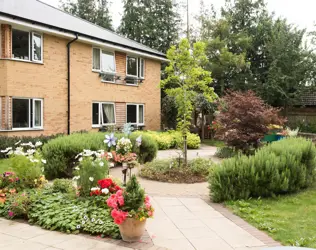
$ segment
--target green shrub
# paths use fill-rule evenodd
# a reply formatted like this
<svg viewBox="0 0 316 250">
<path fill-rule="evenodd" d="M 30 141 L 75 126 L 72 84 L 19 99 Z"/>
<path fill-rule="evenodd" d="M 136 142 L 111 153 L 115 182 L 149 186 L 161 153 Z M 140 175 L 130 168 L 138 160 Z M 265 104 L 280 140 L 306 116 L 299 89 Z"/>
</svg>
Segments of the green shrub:
<svg viewBox="0 0 316 250">
<path fill-rule="evenodd" d="M 206 176 L 208 175 L 210 170 L 213 165 L 213 162 L 207 159 L 203 158 L 195 158 L 189 162 L 189 166 L 194 174 L 198 174 L 201 175 Z"/>
<path fill-rule="evenodd" d="M 0 136 L 0 150 L 3 150 L 9 147 L 13 147 L 17 142 L 21 141 L 21 143 L 26 143 L 31 142 L 34 144 L 39 141 L 43 143 L 44 144 L 48 142 L 50 140 L 55 138 L 59 136 L 61 136 L 61 134 L 56 134 L 58 135 L 47 136 L 43 136 L 43 135 L 36 137 L 20 137 L 16 136 L 12 137 L 4 136 Z M 4 153 L 0 152 L 0 159 L 3 158 L 7 158 L 7 157 L 6 153 Z"/>
<path fill-rule="evenodd" d="M 275 142 L 260 149 L 252 156 L 240 156 L 225 160 L 219 165 L 213 168 L 209 177 L 211 199 L 216 202 L 227 200 L 246 199 L 253 197 L 265 197 L 279 194 L 292 193 L 311 186 L 315 180 L 316 153 L 316 149 L 312 142 L 301 138 L 288 138 Z"/>
<path fill-rule="evenodd" d="M 159 150 L 165 150 L 175 148 L 182 148 L 183 146 L 183 139 L 181 133 L 182 132 L 170 130 L 172 131 L 163 132 L 147 131 L 144 132 L 140 131 L 135 132 L 135 134 L 140 135 L 140 134 L 150 136 L 158 145 Z M 195 134 L 189 133 L 188 134 L 187 140 L 188 148 L 189 149 L 197 149 L 200 147 L 201 141 L 199 136 Z"/>
<path fill-rule="evenodd" d="M 43 150 L 43 155 L 47 162 L 45 166 L 45 174 L 49 179 L 58 178 L 73 177 L 73 168 L 76 164 L 75 157 L 78 153 L 82 152 L 85 149 L 96 151 L 101 149 L 108 150 L 107 145 L 103 142 L 104 138 L 107 133 L 78 133 L 67 136 L 59 137 L 50 141 L 44 145 Z M 129 136 L 134 146 L 133 151 L 138 154 L 139 161 L 143 163 L 145 162 L 152 161 L 156 156 L 158 150 L 158 146 L 154 140 L 148 136 L 144 134 L 142 137 L 142 144 L 139 148 L 135 146 L 135 141 L 138 135 L 139 134 L 133 133 Z M 115 137 L 120 138 L 124 136 L 123 134 L 116 134 Z"/>
<path fill-rule="evenodd" d="M 215 155 L 217 157 L 222 159 L 229 158 L 236 156 L 238 153 L 237 151 L 230 147 L 220 147 L 222 148 L 217 148 Z"/>
<path fill-rule="evenodd" d="M 53 183 L 53 184 L 52 188 L 54 192 L 58 192 L 72 194 L 75 192 L 75 188 L 73 184 L 73 181 L 69 179 L 55 179 Z"/>
<path fill-rule="evenodd" d="M 77 187 L 79 188 L 80 192 L 80 196 L 89 196 L 92 187 L 97 187 L 97 181 L 103 179 L 109 174 L 109 170 L 107 161 L 103 158 L 103 159 L 100 158 L 94 159 L 91 157 L 83 157 L 79 164 L 76 171 L 75 172 L 76 176 L 73 178 L 77 180 Z"/>
<path fill-rule="evenodd" d="M 31 162 L 27 157 L 20 155 L 16 155 L 11 157 L 10 156 L 9 164 L 13 171 L 19 178 L 21 182 L 21 185 L 26 188 L 32 188 L 37 186 L 38 184 L 37 182 L 43 174 L 42 171 L 43 166 L 42 162 Z"/>
</svg>

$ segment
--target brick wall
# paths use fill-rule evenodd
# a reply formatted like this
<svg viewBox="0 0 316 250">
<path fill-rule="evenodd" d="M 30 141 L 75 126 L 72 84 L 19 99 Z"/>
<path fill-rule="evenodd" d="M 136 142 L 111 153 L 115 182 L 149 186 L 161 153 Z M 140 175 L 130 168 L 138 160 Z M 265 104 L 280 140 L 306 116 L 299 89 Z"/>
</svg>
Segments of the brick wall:
<svg viewBox="0 0 316 250">
<path fill-rule="evenodd" d="M 11 48 L 12 48 L 11 41 L 12 33 L 11 26 L 6 24 L 1 24 L 1 32 L 0 30 L 1 36 L 1 57 L 4 58 L 11 58 L 12 51 Z"/>
<path fill-rule="evenodd" d="M 146 129 L 157 130 L 160 128 L 160 91 L 159 87 L 160 75 L 160 62 L 155 60 L 145 59 L 145 80 L 139 87 L 131 86 L 127 86 L 122 84 L 102 83 L 98 73 L 92 71 L 92 45 L 76 42 L 71 45 L 71 111 L 70 115 L 71 132 L 83 130 L 92 130 L 92 103 L 96 101 L 103 102 L 112 102 L 116 103 L 117 126 L 122 126 L 126 121 L 126 103 L 140 103 L 145 104 L 145 113 Z M 67 52 L 66 45 L 69 40 L 51 35 L 44 34 L 43 49 L 43 64 L 39 64 L 10 60 L 0 60 L 0 74 L 6 75 L 3 86 L 0 86 L 0 96 L 15 97 L 43 98 L 44 120 L 44 130 L 40 131 L 22 131 L 0 132 L 0 134 L 15 135 L 31 135 L 35 136 L 43 134 L 67 133 Z M 121 76 L 125 76 L 126 72 L 126 54 L 121 52 L 115 51 L 116 59 L 116 71 Z M 6 111 L 10 113 L 7 118 L 7 124 L 10 125 L 12 114 L 9 106 Z"/>
</svg>

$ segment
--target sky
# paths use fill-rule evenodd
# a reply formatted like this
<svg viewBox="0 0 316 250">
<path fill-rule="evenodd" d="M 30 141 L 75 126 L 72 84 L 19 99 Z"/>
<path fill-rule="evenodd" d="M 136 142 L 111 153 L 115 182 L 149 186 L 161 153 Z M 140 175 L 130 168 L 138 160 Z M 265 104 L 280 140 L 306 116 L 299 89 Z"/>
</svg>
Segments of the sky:
<svg viewBox="0 0 316 250">
<path fill-rule="evenodd" d="M 276 16 L 281 16 L 288 19 L 290 23 L 291 23 L 301 28 L 305 28 L 309 31 L 313 30 L 316 19 L 315 11 L 316 7 L 316 0 L 266 0 L 268 7 L 271 12 L 275 12 Z M 119 25 L 123 10 L 123 5 L 121 0 L 112 0 L 111 8 L 110 10 L 112 14 L 113 25 L 116 29 Z M 192 23 L 195 15 L 199 13 L 200 6 L 199 5 L 199 0 L 189 0 L 189 6 L 191 23 Z M 219 10 L 221 6 L 223 6 L 226 0 L 204 0 L 205 5 L 214 4 L 215 9 Z M 59 0 L 40 0 L 58 8 L 59 6 Z M 174 0 L 179 3 L 187 1 L 184 0 Z M 186 16 L 184 13 L 183 18 L 184 22 L 186 22 Z"/>
</svg>

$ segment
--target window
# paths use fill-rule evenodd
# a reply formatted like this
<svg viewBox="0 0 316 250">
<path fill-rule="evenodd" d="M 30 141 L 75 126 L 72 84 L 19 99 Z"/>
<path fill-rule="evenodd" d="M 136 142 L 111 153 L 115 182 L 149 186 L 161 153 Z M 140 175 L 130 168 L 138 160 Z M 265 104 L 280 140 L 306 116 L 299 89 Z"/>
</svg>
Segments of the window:
<svg viewBox="0 0 316 250">
<path fill-rule="evenodd" d="M 130 123 L 138 126 L 139 125 L 144 125 L 144 105 L 142 104 L 127 104 L 127 123 Z"/>
<path fill-rule="evenodd" d="M 16 59 L 23 60 L 38 62 L 42 62 L 43 60 L 43 42 L 42 35 L 34 32 L 31 33 L 29 32 L 13 29 L 12 32 L 12 58 Z"/>
<path fill-rule="evenodd" d="M 43 128 L 43 100 L 41 99 L 31 99 L 13 98 L 12 103 L 12 117 L 13 129 L 19 129 L 36 128 L 38 129 Z"/>
<path fill-rule="evenodd" d="M 144 77 L 144 60 L 143 58 L 139 58 L 130 56 L 127 56 L 127 67 L 126 65 L 127 71 L 127 75 L 143 79 Z"/>
<path fill-rule="evenodd" d="M 105 51 L 98 48 L 93 48 L 93 70 L 97 71 L 102 73 L 102 80 L 104 81 L 115 82 L 116 67 L 115 66 L 115 58 L 114 53 Z"/>
<path fill-rule="evenodd" d="M 96 103 L 93 103 L 92 106 L 92 124 L 93 126 L 108 125 L 112 125 L 116 123 L 115 118 L 115 110 L 114 103 L 111 103 L 100 102 Z"/>
</svg>

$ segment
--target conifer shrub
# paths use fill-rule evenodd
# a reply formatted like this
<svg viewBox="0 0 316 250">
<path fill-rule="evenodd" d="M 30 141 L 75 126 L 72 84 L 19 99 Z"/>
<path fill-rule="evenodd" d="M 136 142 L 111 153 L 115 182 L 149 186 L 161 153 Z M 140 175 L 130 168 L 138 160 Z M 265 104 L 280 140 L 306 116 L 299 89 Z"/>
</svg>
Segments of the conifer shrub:
<svg viewBox="0 0 316 250">
<path fill-rule="evenodd" d="M 302 138 L 288 138 L 275 142 L 260 149 L 252 156 L 247 156 L 241 155 L 225 160 L 220 164 L 212 168 L 209 177 L 210 196 L 213 201 L 218 202 L 228 200 L 247 199 L 251 197 L 267 197 L 280 194 L 292 193 L 311 186 L 315 182 L 316 170 L 316 149 L 312 142 Z"/>
</svg>

